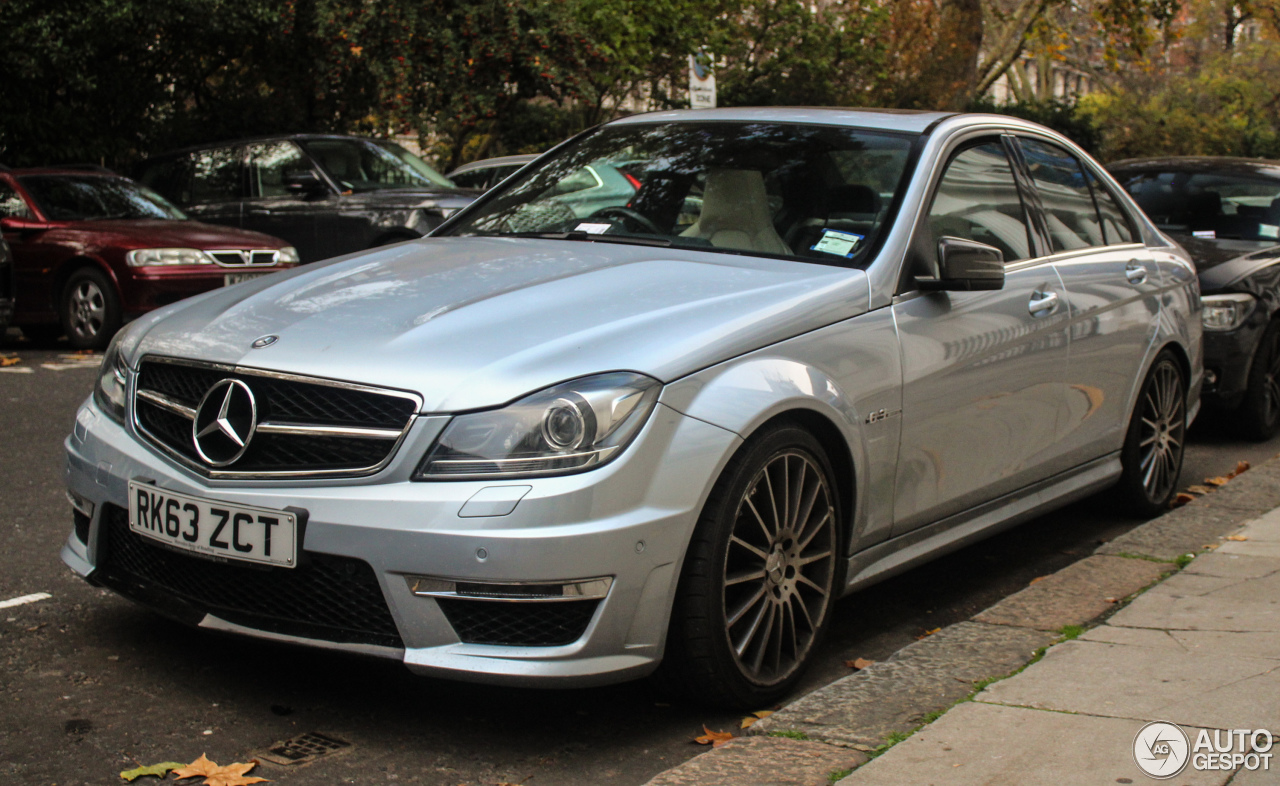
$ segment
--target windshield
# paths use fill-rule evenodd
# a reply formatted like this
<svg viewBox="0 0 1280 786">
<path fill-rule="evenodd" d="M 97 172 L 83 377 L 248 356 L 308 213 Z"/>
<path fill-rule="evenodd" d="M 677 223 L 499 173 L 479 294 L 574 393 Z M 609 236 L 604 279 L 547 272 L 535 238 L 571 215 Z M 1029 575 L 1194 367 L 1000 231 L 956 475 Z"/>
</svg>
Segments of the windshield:
<svg viewBox="0 0 1280 786">
<path fill-rule="evenodd" d="M 606 127 L 585 137 L 501 188 L 442 235 L 487 235 L 555 236 L 570 239 L 638 243 L 814 260 L 845 265 L 864 264 L 901 185 L 913 136 L 839 127 L 753 122 L 705 122 L 670 124 L 630 124 Z"/>
<path fill-rule="evenodd" d="M 185 214 L 158 194 L 136 182 L 122 178 L 87 175 L 28 175 L 18 179 L 47 218 L 54 221 L 121 219 L 157 219 L 180 220 L 186 219 Z"/>
<path fill-rule="evenodd" d="M 1222 238 L 1270 241 L 1280 239 L 1280 177 L 1270 178 L 1260 175 L 1224 174 L 1177 171 L 1146 171 L 1138 173 L 1122 173 L 1117 177 L 1146 214 L 1163 230 L 1211 239 Z"/>
<path fill-rule="evenodd" d="M 328 138 L 302 141 L 302 145 L 345 190 L 357 192 L 392 189 L 455 187 L 453 183 L 400 145 L 391 142 L 349 138 Z"/>
</svg>

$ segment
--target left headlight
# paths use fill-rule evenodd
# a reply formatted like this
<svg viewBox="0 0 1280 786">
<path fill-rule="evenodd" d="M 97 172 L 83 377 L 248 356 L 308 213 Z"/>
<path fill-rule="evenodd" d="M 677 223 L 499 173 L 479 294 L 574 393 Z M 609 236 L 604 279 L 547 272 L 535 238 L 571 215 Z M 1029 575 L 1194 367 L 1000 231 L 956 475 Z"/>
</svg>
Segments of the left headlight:
<svg viewBox="0 0 1280 786">
<path fill-rule="evenodd" d="M 118 422 L 123 423 L 125 415 L 128 377 L 128 368 L 120 351 L 120 343 L 128 329 L 122 329 L 114 337 L 104 355 L 94 387 L 94 398 L 100 409 Z"/>
<path fill-rule="evenodd" d="M 213 257 L 200 249 L 176 248 L 154 248 L 152 249 L 139 249 L 128 252 L 126 259 L 128 265 L 132 267 L 162 266 L 169 265 L 211 265 L 216 263 Z"/>
<path fill-rule="evenodd" d="M 416 470 L 414 480 L 451 480 L 530 477 L 566 474 L 600 466 L 620 454 L 641 429 L 656 404 L 661 385 L 656 379 L 629 372 L 613 372 L 566 382 L 538 392 L 501 409 L 455 416 Z"/>
<path fill-rule="evenodd" d="M 1228 331 L 1238 329 L 1255 309 L 1256 301 L 1252 295 L 1241 293 L 1202 296 L 1203 311 L 1202 321 L 1205 331 Z"/>
<path fill-rule="evenodd" d="M 296 264 L 300 262 L 300 257 L 295 247 L 286 247 L 279 249 L 276 253 L 275 260 L 277 264 Z"/>
</svg>

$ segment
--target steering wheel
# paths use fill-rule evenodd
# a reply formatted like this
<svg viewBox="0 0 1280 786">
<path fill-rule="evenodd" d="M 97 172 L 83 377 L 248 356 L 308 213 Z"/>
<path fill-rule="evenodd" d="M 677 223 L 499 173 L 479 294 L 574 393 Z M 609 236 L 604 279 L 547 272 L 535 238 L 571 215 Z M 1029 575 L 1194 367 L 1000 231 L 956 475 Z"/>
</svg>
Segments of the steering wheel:
<svg viewBox="0 0 1280 786">
<path fill-rule="evenodd" d="M 640 212 L 629 207 L 621 206 L 608 206 L 595 211 L 587 220 L 598 218 L 610 218 L 615 215 L 624 220 L 625 228 L 625 220 L 629 219 L 649 233 L 657 235 L 662 235 L 666 234 L 654 224 L 652 220 Z"/>
</svg>

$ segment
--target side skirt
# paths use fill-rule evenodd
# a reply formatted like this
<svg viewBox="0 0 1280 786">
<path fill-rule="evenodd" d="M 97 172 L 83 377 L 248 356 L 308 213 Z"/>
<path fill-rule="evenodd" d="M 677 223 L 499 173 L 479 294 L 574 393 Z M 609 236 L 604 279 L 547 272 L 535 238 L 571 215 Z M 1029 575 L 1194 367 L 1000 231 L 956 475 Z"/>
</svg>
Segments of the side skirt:
<svg viewBox="0 0 1280 786">
<path fill-rule="evenodd" d="M 847 594 L 898 574 L 934 558 L 969 545 L 1049 511 L 1090 495 L 1116 482 L 1123 471 L 1118 451 L 1030 486 L 873 546 L 850 557 L 845 574 L 848 578 L 843 594 Z"/>
</svg>

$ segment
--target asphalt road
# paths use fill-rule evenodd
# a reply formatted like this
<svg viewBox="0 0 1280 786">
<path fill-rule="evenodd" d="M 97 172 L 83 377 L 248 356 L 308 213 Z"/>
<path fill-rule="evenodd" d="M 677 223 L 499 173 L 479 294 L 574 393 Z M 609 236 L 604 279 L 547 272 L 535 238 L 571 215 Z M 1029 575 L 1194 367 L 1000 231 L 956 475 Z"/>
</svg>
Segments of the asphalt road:
<svg viewBox="0 0 1280 786">
<path fill-rule="evenodd" d="M 203 752 L 220 764 L 247 760 L 278 741 L 306 732 L 321 732 L 351 743 L 349 748 L 307 764 L 286 767 L 265 764 L 253 773 L 283 784 L 528 784 L 532 786 L 635 785 L 701 751 L 691 741 L 703 728 L 737 729 L 740 717 L 666 703 L 643 682 L 590 690 L 519 691 L 413 677 L 399 663 L 318 652 L 211 634 L 173 624 L 74 577 L 57 556 L 70 528 L 70 511 L 61 486 L 62 440 L 92 383 L 94 369 L 52 345 L 35 348 L 11 335 L 0 342 L 0 355 L 17 355 L 22 362 L 0 372 L 0 498 L 5 546 L 0 552 L 0 601 L 42 592 L 52 598 L 0 611 L 0 773 L 14 784 L 119 784 L 118 771 L 165 761 L 191 762 Z M 1057 511 L 839 602 L 830 636 L 803 688 L 808 691 L 848 673 L 843 661 L 858 657 L 880 660 L 934 628 L 957 622 L 1091 552 L 1097 545 L 1141 523 L 1118 515 L 1103 496 Z M 1242 459 L 1258 464 L 1280 451 L 1280 439 L 1265 444 L 1241 443 L 1219 422 L 1204 418 L 1193 428 L 1181 485 L 1228 472 Z"/>
</svg>

